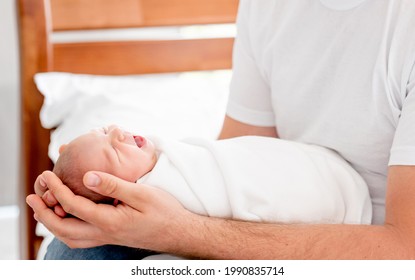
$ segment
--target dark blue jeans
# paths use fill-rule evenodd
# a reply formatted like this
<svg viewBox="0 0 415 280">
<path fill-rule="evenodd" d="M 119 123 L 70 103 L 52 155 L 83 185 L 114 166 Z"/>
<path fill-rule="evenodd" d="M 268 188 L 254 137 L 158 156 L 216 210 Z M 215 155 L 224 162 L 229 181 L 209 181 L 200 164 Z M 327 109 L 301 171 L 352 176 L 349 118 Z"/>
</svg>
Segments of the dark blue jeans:
<svg viewBox="0 0 415 280">
<path fill-rule="evenodd" d="M 51 242 L 48 247 L 45 256 L 45 260 L 135 260 L 142 259 L 148 256 L 158 254 L 151 251 L 140 249 L 121 246 L 113 245 L 106 245 L 92 248 L 82 249 L 71 249 L 62 242 L 55 238 Z"/>
</svg>

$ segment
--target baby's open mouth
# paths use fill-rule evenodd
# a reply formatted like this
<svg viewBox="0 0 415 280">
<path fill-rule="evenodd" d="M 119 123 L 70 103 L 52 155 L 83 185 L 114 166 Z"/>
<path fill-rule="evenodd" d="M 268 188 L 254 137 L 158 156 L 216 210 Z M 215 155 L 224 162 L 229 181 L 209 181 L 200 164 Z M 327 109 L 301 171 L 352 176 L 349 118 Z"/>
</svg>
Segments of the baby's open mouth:
<svg viewBox="0 0 415 280">
<path fill-rule="evenodd" d="M 134 139 L 136 144 L 139 148 L 141 148 L 145 145 L 146 141 L 146 139 L 144 137 L 140 136 L 133 136 Z"/>
</svg>

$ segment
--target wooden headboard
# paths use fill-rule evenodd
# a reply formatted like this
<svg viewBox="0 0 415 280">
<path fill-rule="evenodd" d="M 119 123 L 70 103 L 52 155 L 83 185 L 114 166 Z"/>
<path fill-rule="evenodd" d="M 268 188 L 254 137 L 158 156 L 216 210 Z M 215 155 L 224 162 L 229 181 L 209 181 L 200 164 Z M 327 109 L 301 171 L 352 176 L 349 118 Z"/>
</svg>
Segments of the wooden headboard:
<svg viewBox="0 0 415 280">
<path fill-rule="evenodd" d="M 91 74 L 116 75 L 174 72 L 203 70 L 226 69 L 231 67 L 231 56 L 234 38 L 219 38 L 164 40 L 151 40 L 107 42 L 69 43 L 54 43 L 51 39 L 53 33 L 71 30 L 80 30 L 130 28 L 142 28 L 164 26 L 202 25 L 206 24 L 233 23 L 236 17 L 238 0 L 32 0 L 17 0 L 20 37 L 21 88 L 21 190 L 20 194 L 21 208 L 21 255 L 23 259 L 34 259 L 41 241 L 35 234 L 36 221 L 32 218 L 33 212 L 24 202 L 27 195 L 33 192 L 33 185 L 36 178 L 43 170 L 52 169 L 52 163 L 48 157 L 48 146 L 50 139 L 50 131 L 42 128 L 39 119 L 39 113 L 43 100 L 34 83 L 33 78 L 35 73 L 55 71 Z"/>
</svg>

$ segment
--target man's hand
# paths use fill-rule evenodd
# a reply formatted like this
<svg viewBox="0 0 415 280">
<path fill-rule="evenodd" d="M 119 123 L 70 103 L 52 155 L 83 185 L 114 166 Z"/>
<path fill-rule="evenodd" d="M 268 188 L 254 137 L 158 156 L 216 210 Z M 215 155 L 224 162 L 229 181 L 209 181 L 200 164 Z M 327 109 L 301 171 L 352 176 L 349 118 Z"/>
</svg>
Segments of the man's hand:
<svg viewBox="0 0 415 280">
<path fill-rule="evenodd" d="M 38 176 L 35 182 L 34 187 L 35 193 L 40 197 L 41 197 L 45 204 L 50 208 L 54 210 L 55 214 L 56 214 L 61 217 L 65 217 L 67 214 L 63 209 L 51 192 L 49 190 L 43 177 L 43 172 L 42 174 Z M 49 171 L 45 171 L 44 173 L 48 172 Z"/>
<path fill-rule="evenodd" d="M 191 226 L 187 226 L 195 215 L 188 211 L 174 198 L 169 194 L 157 188 L 128 182 L 103 172 L 88 172 L 84 177 L 84 184 L 92 190 L 100 194 L 120 200 L 119 205 L 96 204 L 88 199 L 74 194 L 61 181 L 54 173 L 47 171 L 39 176 L 35 184 L 36 194 L 27 197 L 27 202 L 33 209 L 35 219 L 42 223 L 59 239 L 72 248 L 84 248 L 97 246 L 105 244 L 115 244 L 158 251 L 171 252 L 175 251 L 173 247 L 187 230 L 191 230 Z M 64 218 L 53 210 L 57 205 L 61 206 L 63 211 L 75 217 Z"/>
</svg>

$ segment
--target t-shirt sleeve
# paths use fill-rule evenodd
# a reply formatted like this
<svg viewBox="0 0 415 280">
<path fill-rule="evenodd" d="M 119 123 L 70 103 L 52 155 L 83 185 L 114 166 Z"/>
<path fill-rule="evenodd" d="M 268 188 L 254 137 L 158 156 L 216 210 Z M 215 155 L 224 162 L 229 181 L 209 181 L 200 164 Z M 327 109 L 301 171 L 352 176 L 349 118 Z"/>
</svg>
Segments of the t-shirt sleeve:
<svg viewBox="0 0 415 280">
<path fill-rule="evenodd" d="M 401 114 L 395 135 L 392 147 L 390 156 L 389 165 L 415 165 L 415 70 L 413 67 L 407 88 L 407 92 L 406 97 L 403 103 L 402 108 Z"/>
<path fill-rule="evenodd" d="M 249 36 L 250 32 L 250 28 L 256 28 L 250 21 L 250 7 L 253 2 L 246 0 L 240 1 L 237 22 L 237 35 L 234 46 L 233 55 L 233 74 L 230 87 L 230 94 L 227 109 L 227 115 L 235 120 L 252 125 L 259 126 L 275 126 L 275 119 L 272 107 L 270 88 L 268 84 L 259 70 L 258 64 L 255 60 Z"/>
</svg>

